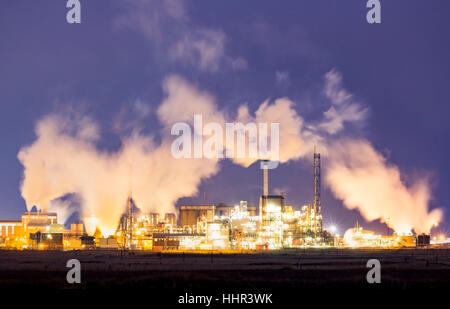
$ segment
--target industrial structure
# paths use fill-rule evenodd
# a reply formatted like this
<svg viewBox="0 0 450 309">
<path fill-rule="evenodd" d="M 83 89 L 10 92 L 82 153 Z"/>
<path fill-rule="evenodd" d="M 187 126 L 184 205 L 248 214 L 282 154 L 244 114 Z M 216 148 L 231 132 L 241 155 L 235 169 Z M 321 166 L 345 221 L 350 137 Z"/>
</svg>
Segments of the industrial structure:
<svg viewBox="0 0 450 309">
<path fill-rule="evenodd" d="M 315 239 L 318 233 L 322 233 L 322 223 L 321 202 L 321 191 L 320 162 L 320 153 L 317 153 L 315 145 L 314 148 L 314 221 L 314 227 Z"/>
<path fill-rule="evenodd" d="M 401 247 L 418 245 L 427 247 L 430 243 L 430 235 L 419 235 L 416 240 L 413 235 L 399 236 L 382 236 L 365 230 L 357 224 L 355 228 L 347 230 L 343 237 L 329 233 L 323 229 L 320 168 L 320 155 L 314 147 L 313 176 L 314 186 L 313 203 L 296 208 L 287 203 L 284 195 L 269 195 L 269 161 L 261 161 L 263 172 L 263 191 L 258 206 L 248 205 L 247 201 L 242 201 L 237 205 L 226 205 L 222 203 L 215 205 L 206 205 L 205 200 L 203 205 L 180 205 L 178 220 L 174 213 L 167 213 L 162 216 L 157 213 L 142 213 L 133 201 L 131 190 L 126 201 L 124 214 L 120 218 L 116 232 L 108 237 L 104 238 L 95 217 L 86 218 L 84 222 L 73 222 L 68 229 L 57 223 L 57 214 L 45 212 L 25 212 L 20 221 L 12 220 L 0 220 L 0 247 L 19 249 L 52 249 L 56 250 L 91 249 L 107 249 L 152 250 L 156 251 L 167 250 L 199 251 L 222 250 L 271 250 L 275 249 L 337 246 L 360 247 Z"/>
</svg>

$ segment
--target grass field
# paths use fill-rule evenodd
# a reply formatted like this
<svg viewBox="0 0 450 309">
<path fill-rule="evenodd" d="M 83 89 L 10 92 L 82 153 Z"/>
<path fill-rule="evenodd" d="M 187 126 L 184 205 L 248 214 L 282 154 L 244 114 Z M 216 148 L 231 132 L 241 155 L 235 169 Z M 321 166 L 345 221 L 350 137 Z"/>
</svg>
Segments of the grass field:
<svg viewBox="0 0 450 309">
<path fill-rule="evenodd" d="M 151 289 L 173 288 L 178 289 L 267 289 L 326 288 L 330 289 L 355 288 L 364 289 L 374 285 L 367 284 L 366 275 L 369 270 L 366 266 L 367 260 L 375 258 L 381 262 L 381 284 L 376 288 L 389 289 L 428 288 L 445 288 L 450 286 L 450 249 L 361 250 L 341 249 L 307 249 L 303 250 L 282 251 L 245 254 L 216 253 L 212 254 L 175 253 L 104 251 L 0 251 L 0 287 L 76 289 L 142 288 Z M 81 284 L 67 284 L 66 279 L 66 261 L 75 258 L 81 262 Z"/>
</svg>

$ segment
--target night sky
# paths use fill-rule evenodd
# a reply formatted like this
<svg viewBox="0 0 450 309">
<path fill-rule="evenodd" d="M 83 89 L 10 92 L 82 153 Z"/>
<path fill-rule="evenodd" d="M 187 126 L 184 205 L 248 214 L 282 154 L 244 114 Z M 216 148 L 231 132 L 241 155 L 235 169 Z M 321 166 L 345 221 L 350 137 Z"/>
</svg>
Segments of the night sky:
<svg viewBox="0 0 450 309">
<path fill-rule="evenodd" d="M 363 125 L 345 129 L 345 135 L 365 138 L 407 177 L 429 177 L 433 196 L 430 207 L 450 208 L 450 162 L 448 154 L 450 150 L 450 58 L 450 2 L 445 0 L 425 1 L 382 1 L 382 24 L 366 23 L 366 1 L 264 1 L 180 1 L 82 0 L 82 24 L 66 23 L 66 0 L 17 0 L 0 2 L 0 219 L 18 219 L 26 207 L 19 190 L 24 170 L 17 158 L 18 151 L 35 140 L 34 128 L 38 120 L 51 113 L 80 113 L 90 116 L 101 125 L 100 150 L 113 151 L 120 147 L 120 136 L 128 134 L 136 124 L 146 133 L 157 133 L 160 126 L 154 113 L 164 98 L 162 83 L 168 75 L 176 73 L 200 89 L 213 95 L 221 109 L 231 114 L 245 102 L 253 112 L 264 100 L 287 97 L 296 102 L 296 110 L 306 121 L 315 122 L 328 108 L 323 97 L 324 74 L 335 68 L 342 76 L 344 87 L 364 106 L 369 108 L 369 116 Z M 257 163 L 245 169 L 226 160 L 221 162 L 221 171 L 201 184 L 198 196 L 183 198 L 178 203 L 201 203 L 204 191 L 209 203 L 237 204 L 240 200 L 248 200 L 250 205 L 257 205 L 262 189 L 262 174 Z M 285 192 L 287 203 L 297 208 L 313 201 L 313 170 L 309 159 L 289 162 L 270 172 L 270 188 Z M 386 227 L 376 222 L 365 223 L 357 211 L 347 210 L 324 185 L 322 201 L 325 225 L 334 223 L 343 231 L 359 221 L 362 225 L 384 232 Z M 208 55 L 202 58 L 195 48 L 177 56 L 173 54 L 173 47 L 187 40 L 211 44 Z M 450 223 L 449 214 L 445 213 L 444 224 L 437 230 L 446 231 Z M 136 113 L 145 114 L 145 121 L 135 124 Z M 326 157 L 321 164 L 324 171 L 327 167 Z"/>
</svg>

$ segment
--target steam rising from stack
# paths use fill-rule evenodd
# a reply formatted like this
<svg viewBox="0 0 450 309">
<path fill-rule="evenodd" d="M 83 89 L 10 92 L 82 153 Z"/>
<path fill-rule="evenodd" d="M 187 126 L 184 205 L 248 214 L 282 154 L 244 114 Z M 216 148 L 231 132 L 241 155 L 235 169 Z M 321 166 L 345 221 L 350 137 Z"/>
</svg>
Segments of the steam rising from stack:
<svg viewBox="0 0 450 309">
<path fill-rule="evenodd" d="M 342 200 L 348 209 L 359 209 L 362 215 L 369 221 L 379 219 L 387 224 L 398 233 L 409 233 L 413 229 L 418 233 L 428 233 L 434 224 L 442 220 L 442 212 L 439 208 L 429 212 L 428 205 L 430 198 L 429 186 L 426 179 L 416 180 L 409 188 L 402 180 L 398 167 L 388 164 L 383 156 L 376 152 L 370 143 L 364 140 L 342 140 L 338 143 L 333 143 L 329 148 L 329 163 L 326 169 L 326 180 L 336 197 Z"/>
<path fill-rule="evenodd" d="M 265 160 L 264 160 L 262 165 L 263 169 L 263 194 L 264 196 L 268 196 L 269 195 L 268 182 L 268 162 Z"/>
<path fill-rule="evenodd" d="M 29 209 L 35 204 L 44 211 L 50 206 L 51 201 L 67 194 L 74 193 L 80 196 L 82 201 L 82 217 L 95 216 L 104 234 L 109 234 L 113 232 L 124 209 L 130 188 L 130 170 L 132 170 L 131 190 L 135 201 L 144 212 L 174 212 L 174 204 L 179 197 L 195 194 L 198 186 L 202 178 L 209 177 L 218 171 L 216 163 L 210 160 L 187 161 L 174 159 L 171 155 L 169 142 L 165 140 L 159 145 L 155 145 L 151 138 L 137 134 L 123 139 L 121 148 L 116 152 L 98 151 L 93 135 L 86 136 L 81 134 L 86 129 L 86 123 L 77 119 L 68 120 L 57 116 L 49 116 L 38 123 L 36 132 L 38 138 L 31 146 L 23 148 L 18 155 L 25 168 L 22 193 Z M 70 131 L 75 127 L 76 131 Z"/>
<path fill-rule="evenodd" d="M 202 180 L 219 172 L 219 159 L 175 159 L 171 153 L 171 144 L 174 137 L 170 135 L 170 127 L 177 122 L 192 123 L 194 114 L 202 114 L 204 122 L 226 123 L 226 115 L 217 108 L 214 97 L 197 89 L 179 76 L 169 76 L 164 83 L 166 97 L 158 109 L 157 115 L 162 125 L 161 142 L 156 143 L 153 137 L 135 131 L 131 134 L 122 138 L 122 146 L 116 151 L 103 151 L 98 148 L 100 136 L 97 124 L 87 117 L 66 117 L 59 115 L 49 115 L 38 122 L 36 128 L 37 139 L 30 145 L 22 148 L 17 156 L 24 167 L 24 176 L 21 191 L 29 210 L 34 205 L 43 210 L 50 209 L 68 212 L 67 204 L 54 202 L 67 194 L 75 194 L 80 198 L 82 216 L 88 218 L 95 215 L 104 235 L 108 235 L 114 231 L 124 209 L 130 189 L 136 204 L 143 211 L 163 214 L 175 212 L 174 206 L 178 198 L 195 195 Z M 413 228 L 419 231 L 429 231 L 431 222 L 440 220 L 441 214 L 438 210 L 428 214 L 429 191 L 426 182 L 421 182 L 409 190 L 400 182 L 398 169 L 387 165 L 382 157 L 366 142 L 346 141 L 344 145 L 353 148 L 352 155 L 345 156 L 338 143 L 330 143 L 332 135 L 342 131 L 346 122 L 363 122 L 368 114 L 341 85 L 341 75 L 332 69 L 325 77 L 324 93 L 331 103 L 330 109 L 324 113 L 324 119 L 318 124 L 305 126 L 304 121 L 294 109 L 295 103 L 287 98 L 278 99 L 273 102 L 264 101 L 252 116 L 246 105 L 239 107 L 235 122 L 280 122 L 280 163 L 299 159 L 311 154 L 315 143 L 323 146 L 321 150 L 328 152 L 331 162 L 326 179 L 336 197 L 342 199 L 347 207 L 359 209 L 368 220 L 391 218 L 391 226 L 400 231 Z M 246 167 L 255 162 L 254 158 L 240 158 L 233 161 Z M 360 153 L 367 154 L 367 158 L 361 157 Z"/>
</svg>

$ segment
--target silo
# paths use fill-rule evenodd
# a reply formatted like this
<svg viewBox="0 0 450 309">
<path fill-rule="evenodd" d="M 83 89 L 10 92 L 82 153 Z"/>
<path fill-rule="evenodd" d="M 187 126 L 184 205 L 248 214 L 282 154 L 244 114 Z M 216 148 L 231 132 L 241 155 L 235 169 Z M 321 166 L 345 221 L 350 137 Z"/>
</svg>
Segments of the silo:
<svg viewBox="0 0 450 309">
<path fill-rule="evenodd" d="M 164 218 L 165 224 L 169 224 L 173 226 L 176 226 L 176 215 L 173 213 L 166 213 Z"/>
<path fill-rule="evenodd" d="M 159 214 L 157 213 L 151 213 L 150 216 L 150 225 L 153 226 L 157 226 L 159 222 Z"/>
</svg>

